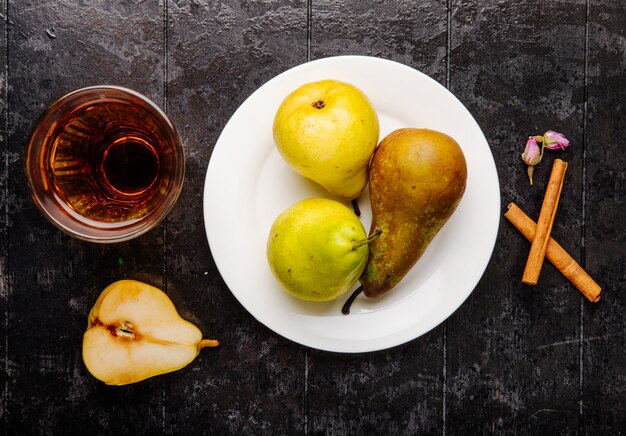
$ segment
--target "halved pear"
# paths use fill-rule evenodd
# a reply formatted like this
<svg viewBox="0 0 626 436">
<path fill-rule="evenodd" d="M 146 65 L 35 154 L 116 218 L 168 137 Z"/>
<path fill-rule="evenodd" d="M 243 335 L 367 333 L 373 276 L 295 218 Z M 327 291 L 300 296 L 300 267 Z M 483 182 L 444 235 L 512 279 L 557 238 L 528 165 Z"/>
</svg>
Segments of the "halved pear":
<svg viewBox="0 0 626 436">
<path fill-rule="evenodd" d="M 110 285 L 101 293 L 89 315 L 87 330 L 84 335 L 82 350 L 83 360 L 89 372 L 96 378 L 110 385 L 124 385 L 141 381 L 151 377 L 180 369 L 192 362 L 202 348 L 218 346 L 218 340 L 203 340 L 201 331 L 193 324 L 181 318 L 169 297 L 161 290 L 142 282 L 131 280 L 121 280 Z"/>
</svg>

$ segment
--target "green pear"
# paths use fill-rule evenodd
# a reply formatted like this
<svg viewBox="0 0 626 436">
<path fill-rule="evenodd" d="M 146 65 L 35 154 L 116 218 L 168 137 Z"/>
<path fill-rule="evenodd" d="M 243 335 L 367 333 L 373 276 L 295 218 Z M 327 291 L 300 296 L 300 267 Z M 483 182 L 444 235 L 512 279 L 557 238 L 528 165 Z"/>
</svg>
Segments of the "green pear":
<svg viewBox="0 0 626 436">
<path fill-rule="evenodd" d="M 381 228 L 382 234 L 369 246 L 370 254 L 365 268 L 360 278 L 361 286 L 344 305 L 343 313 L 348 313 L 350 305 L 361 291 L 371 298 L 382 296 L 394 288 L 417 262 L 435 236 L 441 229 L 456 209 L 465 191 L 467 175 L 467 168 L 464 155 L 458 143 L 448 135 L 428 129 L 405 128 L 394 131 L 383 139 L 374 153 L 370 168 L 370 196 L 372 212 L 372 228 Z"/>
<path fill-rule="evenodd" d="M 275 116 L 273 127 L 273 134 L 277 148 L 290 167 L 300 174 L 320 184 L 333 195 L 349 200 L 357 198 L 367 184 L 367 171 L 370 158 L 378 142 L 379 134 L 379 123 L 377 115 L 367 96 L 353 85 L 335 80 L 323 80 L 303 85 L 295 90 L 284 99 Z"/>
<path fill-rule="evenodd" d="M 110 285 L 101 293 L 88 317 L 88 326 L 83 338 L 82 354 L 84 362 L 89 372 L 96 378 L 110 385 L 124 385 L 137 382 L 151 377 L 180 369 L 193 361 L 202 348 L 218 346 L 217 340 L 202 339 L 202 334 L 196 326 L 180 317 L 169 297 L 159 289 L 139 281 L 129 280 L 121 280 Z"/>
<path fill-rule="evenodd" d="M 332 300 L 345 293 L 356 283 L 364 268 L 369 253 L 368 244 L 374 237 L 368 238 L 360 220 L 348 207 L 334 200 L 319 198 L 309 198 L 292 205 L 279 215 L 273 224 L 268 238 L 267 253 L 270 269 L 285 290 L 294 296 L 307 301 L 327 301 Z"/>
</svg>

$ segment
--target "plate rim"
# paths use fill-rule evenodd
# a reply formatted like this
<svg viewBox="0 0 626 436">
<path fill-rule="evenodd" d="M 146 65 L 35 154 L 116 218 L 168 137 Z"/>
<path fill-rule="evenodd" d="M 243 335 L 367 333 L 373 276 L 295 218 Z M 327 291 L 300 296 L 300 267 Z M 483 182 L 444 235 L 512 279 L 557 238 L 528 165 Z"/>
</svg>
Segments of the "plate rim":
<svg viewBox="0 0 626 436">
<path fill-rule="evenodd" d="M 222 279 L 233 296 L 253 318 L 276 334 L 302 346 L 329 352 L 349 354 L 374 352 L 390 349 L 415 340 L 439 326 L 453 315 L 467 300 L 474 291 L 485 273 L 492 257 L 494 251 L 500 224 L 499 213 L 501 206 L 501 197 L 500 182 L 494 157 L 488 142 L 479 124 L 463 103 L 449 90 L 436 80 L 419 70 L 410 66 L 384 57 L 357 55 L 336 55 L 308 61 L 289 68 L 276 75 L 255 89 L 237 108 L 228 119 L 214 145 L 207 167 L 203 191 L 203 217 L 206 235 L 214 262 Z M 419 331 L 412 335 L 400 335 L 386 336 L 388 343 L 376 346 L 366 346 L 370 342 L 362 340 L 353 342 L 353 346 L 348 349 L 341 347 L 332 347 L 317 345 L 295 337 L 288 332 L 280 331 L 260 317 L 232 287 L 229 283 L 229 279 L 223 273 L 222 260 L 215 256 L 213 248 L 215 243 L 212 239 L 208 221 L 209 210 L 208 203 L 209 182 L 211 174 L 215 169 L 215 154 L 228 126 L 240 111 L 244 110 L 246 106 L 259 90 L 283 78 L 288 74 L 295 74 L 300 70 L 311 68 L 311 65 L 336 62 L 353 62 L 351 61 L 363 62 L 361 61 L 387 64 L 395 68 L 402 68 L 413 74 L 421 76 L 452 98 L 477 129 L 489 152 L 490 158 L 487 162 L 493 173 L 497 190 L 497 204 L 494 209 L 498 211 L 498 215 L 493 228 L 491 240 L 486 245 L 489 255 L 485 257 L 485 262 L 480 267 L 481 272 L 471 284 L 468 292 L 446 311 L 445 315 L 427 328 Z"/>
</svg>

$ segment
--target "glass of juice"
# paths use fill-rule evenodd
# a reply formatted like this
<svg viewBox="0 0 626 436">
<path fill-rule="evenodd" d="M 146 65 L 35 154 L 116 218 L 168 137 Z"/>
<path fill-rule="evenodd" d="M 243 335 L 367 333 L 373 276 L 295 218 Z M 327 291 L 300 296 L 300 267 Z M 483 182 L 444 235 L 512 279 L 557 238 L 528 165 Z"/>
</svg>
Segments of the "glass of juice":
<svg viewBox="0 0 626 436">
<path fill-rule="evenodd" d="M 173 207 L 182 188 L 185 164 L 181 140 L 173 124 L 162 110 L 145 96 L 129 89 L 113 86 L 94 86 L 73 91 L 52 103 L 39 119 L 25 147 L 25 170 L 34 203 L 46 218 L 63 231 L 77 238 L 93 242 L 106 243 L 124 241 L 145 233 L 159 223 Z"/>
</svg>

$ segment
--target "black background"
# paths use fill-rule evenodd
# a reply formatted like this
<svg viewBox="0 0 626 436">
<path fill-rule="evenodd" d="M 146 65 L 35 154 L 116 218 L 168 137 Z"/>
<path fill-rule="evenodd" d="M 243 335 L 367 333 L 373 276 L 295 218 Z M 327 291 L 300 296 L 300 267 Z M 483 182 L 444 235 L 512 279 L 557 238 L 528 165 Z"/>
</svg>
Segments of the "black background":
<svg viewBox="0 0 626 436">
<path fill-rule="evenodd" d="M 0 1 L 0 284 L 0 412 L 4 434 L 156 433 L 333 434 L 407 433 L 450 434 L 622 434 L 626 428 L 626 265 L 625 198 L 626 3 L 622 0 L 493 1 L 489 0 L 362 1 L 186 0 L 6 0 Z M 591 304 L 549 264 L 544 265 L 538 287 L 522 286 L 521 277 L 530 244 L 503 218 L 493 256 L 480 283 L 467 301 L 447 321 L 419 339 L 390 350 L 358 355 L 344 355 L 308 349 L 274 334 L 244 310 L 221 280 L 206 241 L 202 215 L 202 196 L 205 171 L 219 133 L 240 103 L 270 78 L 305 61 L 340 54 L 364 54 L 392 59 L 421 70 L 446 86 L 469 108 L 486 135 L 500 176 L 503 211 L 512 200 L 536 219 L 553 159 L 559 157 L 570 163 L 552 234 L 604 288 L 601 303 Z M 50 102 L 72 89 L 95 84 L 115 84 L 130 87 L 152 98 L 169 113 L 184 139 L 187 170 L 183 193 L 171 214 L 158 228 L 130 242 L 103 246 L 75 240 L 58 231 L 41 216 L 29 198 L 23 171 L 23 147 L 32 124 Z M 80 350 L 87 314 L 101 290 L 114 280 L 141 275 L 166 290 L 182 314 L 223 345 L 205 351 L 185 369 L 128 387 L 107 387 L 90 376 L 82 364 Z M 520 156 L 526 137 L 550 129 L 564 132 L 573 143 L 565 152 L 547 153 L 535 173 L 535 186 L 530 189 Z"/>
</svg>

